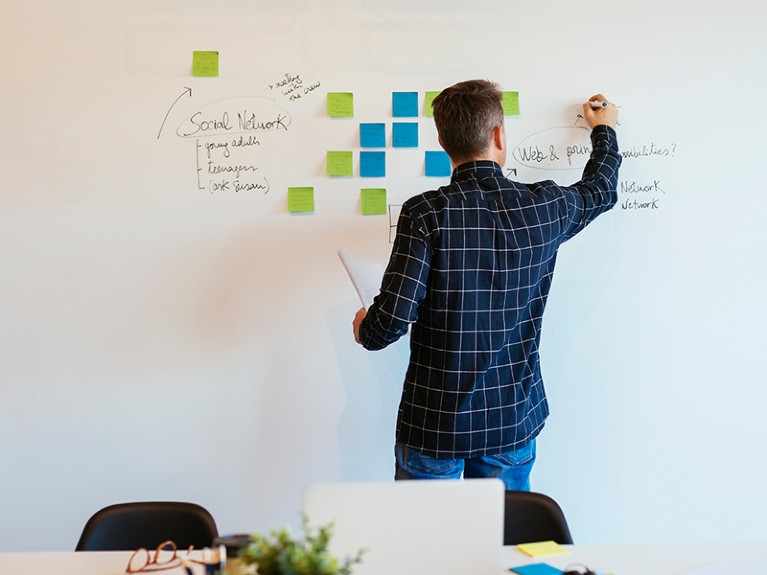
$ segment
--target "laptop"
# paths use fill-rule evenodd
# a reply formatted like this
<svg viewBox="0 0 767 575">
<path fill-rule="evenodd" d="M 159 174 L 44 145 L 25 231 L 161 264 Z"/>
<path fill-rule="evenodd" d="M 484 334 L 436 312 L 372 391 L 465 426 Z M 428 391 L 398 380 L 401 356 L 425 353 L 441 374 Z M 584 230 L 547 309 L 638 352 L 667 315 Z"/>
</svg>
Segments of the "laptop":
<svg viewBox="0 0 767 575">
<path fill-rule="evenodd" d="M 498 479 L 472 479 L 468 480 L 411 480 L 390 482 L 309 484 L 304 488 L 302 507 L 311 529 L 333 522 L 333 533 L 329 547 L 331 552 L 340 559 L 347 556 L 354 556 L 359 549 L 366 548 L 361 563 L 354 566 L 353 575 L 497 575 L 502 572 L 504 484 Z"/>
</svg>

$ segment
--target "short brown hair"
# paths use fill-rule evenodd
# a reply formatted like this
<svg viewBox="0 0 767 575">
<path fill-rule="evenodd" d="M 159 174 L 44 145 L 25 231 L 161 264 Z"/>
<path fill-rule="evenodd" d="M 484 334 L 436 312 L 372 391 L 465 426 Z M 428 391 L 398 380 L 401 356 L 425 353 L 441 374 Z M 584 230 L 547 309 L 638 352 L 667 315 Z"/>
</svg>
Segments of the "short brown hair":
<svg viewBox="0 0 767 575">
<path fill-rule="evenodd" d="M 496 83 L 486 80 L 469 80 L 454 85 L 443 90 L 433 101 L 433 116 L 442 146 L 453 160 L 466 160 L 480 156 L 488 147 L 494 129 L 503 125 L 504 119 L 502 104 L 502 91 Z"/>
</svg>

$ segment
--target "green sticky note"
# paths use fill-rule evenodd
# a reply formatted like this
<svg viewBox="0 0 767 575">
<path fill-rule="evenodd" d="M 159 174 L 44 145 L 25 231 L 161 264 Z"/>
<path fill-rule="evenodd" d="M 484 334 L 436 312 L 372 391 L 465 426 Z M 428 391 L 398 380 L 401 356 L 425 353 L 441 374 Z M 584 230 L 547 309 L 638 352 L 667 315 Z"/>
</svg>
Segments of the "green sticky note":
<svg viewBox="0 0 767 575">
<path fill-rule="evenodd" d="M 329 92 L 327 95 L 327 114 L 331 117 L 354 117 L 354 102 L 353 93 L 347 92 Z"/>
<path fill-rule="evenodd" d="M 219 51 L 193 51 L 193 61 L 192 70 L 193 76 L 202 77 L 217 77 L 219 74 Z"/>
<path fill-rule="evenodd" d="M 440 93 L 440 91 L 426 91 L 424 99 L 424 112 L 427 117 L 433 117 L 433 112 L 432 105 L 433 101 Z"/>
<path fill-rule="evenodd" d="M 292 213 L 299 213 L 314 212 L 314 187 L 290 187 L 288 190 L 288 210 Z"/>
<path fill-rule="evenodd" d="M 387 212 L 386 189 L 382 188 L 366 188 L 361 190 L 361 213 L 364 215 L 385 215 Z"/>
<path fill-rule="evenodd" d="M 352 151 L 327 151 L 327 176 L 353 176 L 353 168 Z"/>
<path fill-rule="evenodd" d="M 519 106 L 519 92 L 503 92 L 502 107 L 503 107 L 504 115 L 520 115 Z"/>
</svg>

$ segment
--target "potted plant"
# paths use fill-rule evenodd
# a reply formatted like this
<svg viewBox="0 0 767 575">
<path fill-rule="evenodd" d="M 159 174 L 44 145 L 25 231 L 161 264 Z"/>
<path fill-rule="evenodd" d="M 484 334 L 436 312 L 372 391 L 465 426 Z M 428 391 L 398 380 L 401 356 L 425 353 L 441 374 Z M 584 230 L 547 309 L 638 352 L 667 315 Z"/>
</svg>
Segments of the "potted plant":
<svg viewBox="0 0 767 575">
<path fill-rule="evenodd" d="M 328 549 L 329 543 L 332 536 L 332 523 L 313 530 L 309 526 L 305 516 L 302 521 L 303 537 L 294 538 L 287 529 L 274 530 L 267 535 L 252 535 L 250 544 L 239 551 L 239 562 L 245 570 L 258 575 L 352 575 L 352 567 L 361 561 L 364 550 L 360 550 L 353 556 L 348 556 L 340 559 L 332 555 Z"/>
</svg>

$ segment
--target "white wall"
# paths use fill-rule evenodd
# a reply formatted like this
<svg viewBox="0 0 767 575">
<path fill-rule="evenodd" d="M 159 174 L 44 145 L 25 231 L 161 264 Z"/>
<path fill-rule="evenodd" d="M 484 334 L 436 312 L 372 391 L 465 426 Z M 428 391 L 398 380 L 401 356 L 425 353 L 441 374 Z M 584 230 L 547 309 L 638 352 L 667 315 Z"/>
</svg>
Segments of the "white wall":
<svg viewBox="0 0 767 575">
<path fill-rule="evenodd" d="M 212 510 L 222 532 L 259 531 L 297 521 L 300 487 L 309 481 L 388 480 L 392 474 L 393 424 L 407 351 L 405 341 L 381 353 L 367 353 L 352 342 L 350 321 L 359 304 L 334 251 L 344 245 L 371 259 L 385 262 L 390 246 L 388 216 L 358 216 L 360 187 L 387 187 L 391 205 L 446 180 L 423 177 L 423 151 L 437 148 L 431 120 L 422 116 L 418 150 L 387 149 L 386 179 L 324 177 L 326 150 L 347 149 L 358 151 L 358 122 L 391 122 L 391 91 L 434 91 L 461 79 L 487 76 L 520 93 L 522 115 L 507 120 L 508 142 L 563 147 L 577 142 L 578 103 L 600 90 L 623 107 L 619 137 L 625 158 L 619 206 L 563 248 L 545 325 L 543 362 L 553 413 L 540 440 L 534 487 L 560 499 L 578 542 L 765 540 L 762 441 L 767 433 L 763 376 L 766 202 L 761 190 L 766 48 L 761 32 L 767 9 L 757 1 L 609 3 L 594 7 L 568 2 L 459 2 L 395 1 L 205 2 L 73 0 L 67 3 L 3 0 L 0 45 L 5 56 L 0 137 L 0 403 L 0 550 L 71 549 L 88 515 L 111 502 L 140 499 L 193 499 Z M 247 158 L 269 181 L 269 193 L 200 191 L 197 167 L 206 143 L 227 138 L 179 138 L 175 129 L 199 109 L 242 96 L 271 99 L 291 117 L 290 130 L 259 135 L 262 144 Z M 509 159 L 519 178 L 575 181 L 579 170 L 545 168 Z M 324 96 L 329 90 L 355 93 L 354 119 L 328 119 Z M 219 78 L 191 78 L 193 50 L 220 50 Z M 287 214 L 287 187 L 315 186 L 315 214 Z M 269 88 L 288 74 L 319 87 L 295 102 Z M 635 199 L 658 208 L 629 209 Z"/>
</svg>

